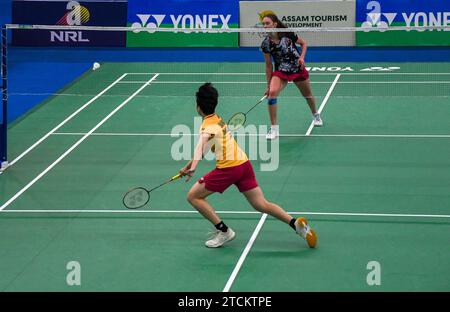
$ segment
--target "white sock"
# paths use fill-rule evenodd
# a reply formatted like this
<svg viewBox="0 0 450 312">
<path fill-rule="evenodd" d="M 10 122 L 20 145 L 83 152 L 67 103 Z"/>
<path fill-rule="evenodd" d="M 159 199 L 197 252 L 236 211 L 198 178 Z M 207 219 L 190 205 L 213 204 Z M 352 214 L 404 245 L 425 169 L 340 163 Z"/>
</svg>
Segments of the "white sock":
<svg viewBox="0 0 450 312">
<path fill-rule="evenodd" d="M 273 131 L 277 131 L 278 133 L 279 129 L 279 125 L 271 125 L 271 130 Z"/>
</svg>

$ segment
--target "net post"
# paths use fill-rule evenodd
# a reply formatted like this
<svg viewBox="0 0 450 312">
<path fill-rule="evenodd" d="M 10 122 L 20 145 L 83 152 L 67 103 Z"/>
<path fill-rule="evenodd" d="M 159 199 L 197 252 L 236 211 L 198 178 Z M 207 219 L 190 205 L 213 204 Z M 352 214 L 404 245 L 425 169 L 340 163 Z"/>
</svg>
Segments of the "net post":
<svg viewBox="0 0 450 312">
<path fill-rule="evenodd" d="M 2 39 L 1 48 L 1 64 L 2 96 L 2 116 L 3 116 L 1 125 L 0 134 L 0 171 L 5 170 L 8 164 L 7 157 L 7 30 L 6 25 L 2 25 L 1 35 Z"/>
</svg>

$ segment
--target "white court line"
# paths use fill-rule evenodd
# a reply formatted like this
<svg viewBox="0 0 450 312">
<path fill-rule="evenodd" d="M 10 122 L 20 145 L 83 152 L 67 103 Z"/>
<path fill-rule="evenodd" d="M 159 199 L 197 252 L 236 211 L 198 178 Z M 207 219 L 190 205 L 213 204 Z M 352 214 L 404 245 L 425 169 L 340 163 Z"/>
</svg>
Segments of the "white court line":
<svg viewBox="0 0 450 312">
<path fill-rule="evenodd" d="M 211 83 L 216 84 L 267 84 L 267 81 L 211 81 Z M 155 82 L 155 84 L 203 84 L 206 82 L 204 81 L 157 81 L 159 82 Z M 332 82 L 330 81 L 311 81 L 312 84 L 329 84 Z M 130 83 L 128 84 L 142 83 L 141 81 L 123 81 L 122 84 L 125 84 Z"/>
<path fill-rule="evenodd" d="M 450 75 L 450 72 L 431 72 L 427 73 L 421 72 L 364 72 L 347 72 L 343 71 L 327 72 L 318 72 L 309 70 L 310 75 L 334 75 L 338 74 L 347 75 Z M 255 73 L 257 72 L 241 72 L 237 73 L 229 72 L 216 72 L 212 73 L 204 72 L 199 72 L 195 73 L 189 72 L 168 72 L 164 73 L 158 73 L 161 75 L 250 75 L 263 76 L 266 74 L 262 72 Z M 133 72 L 135 73 L 126 73 L 132 75 L 151 75 L 155 73 L 142 73 L 144 72 L 139 73 Z"/>
<path fill-rule="evenodd" d="M 260 231 L 268 215 L 264 213 L 261 218 L 257 225 L 241 256 L 238 261 L 223 290 L 223 292 L 229 292 L 230 289 L 236 277 L 239 272 L 241 267 L 244 262 L 247 255 L 250 251 L 250 250 Z"/>
<path fill-rule="evenodd" d="M 256 227 L 251 237 L 239 259 L 228 280 L 222 292 L 228 292 L 232 286 L 236 277 L 240 270 L 244 262 L 254 243 L 268 215 L 264 213 L 261 218 Z M 340 74 L 337 74 L 321 106 L 319 112 L 323 109 L 340 76 Z M 309 135 L 312 129 L 308 129 L 306 135 Z"/>
<path fill-rule="evenodd" d="M 450 95 L 416 95 L 410 94 L 412 95 L 335 95 L 335 98 L 344 99 L 375 99 L 386 98 L 390 99 L 394 98 L 403 98 L 401 99 L 410 98 L 425 98 L 429 99 L 431 96 L 433 99 L 440 98 L 449 98 Z M 22 93 L 15 93 L 15 95 L 26 96 L 37 95 L 56 96 L 79 97 L 89 97 L 96 96 L 93 94 L 84 94 L 56 93 L 38 93 L 34 94 Z M 138 95 L 137 98 L 177 98 L 175 99 L 183 98 L 187 98 L 192 99 L 194 95 Z M 221 98 L 235 98 L 239 99 L 248 98 L 254 99 L 260 95 L 221 95 Z M 129 94 L 115 94 L 113 95 L 102 95 L 105 97 L 116 98 L 120 96 L 126 96 Z M 283 99 L 297 99 L 300 97 L 298 95 L 292 96 L 287 95 L 283 95 Z M 324 96 L 315 94 L 315 98 L 321 98 Z M 289 105 L 289 103 L 285 103 L 284 105 Z"/>
<path fill-rule="evenodd" d="M 353 81 L 355 82 L 347 81 L 342 81 L 339 83 L 344 84 L 446 84 L 450 83 L 450 81 L 433 81 L 427 80 L 429 81 Z"/>
<path fill-rule="evenodd" d="M 60 210 L 29 210 L 4 210 L 0 211 L 0 214 L 9 213 L 13 213 L 50 214 L 86 213 L 87 214 L 97 213 L 112 214 L 151 214 L 158 213 L 181 214 L 198 214 L 198 211 L 194 210 L 120 210 L 84 210 L 80 209 Z M 362 213 L 354 212 L 356 213 L 342 212 L 319 212 L 295 211 L 286 213 L 296 215 L 312 215 L 335 216 L 374 217 L 391 217 L 414 218 L 450 218 L 450 215 L 436 214 L 409 214 L 387 213 Z M 261 213 L 257 211 L 215 211 L 219 214 L 255 214 L 260 215 Z"/>
<path fill-rule="evenodd" d="M 246 73 L 241 72 L 237 73 L 229 72 L 215 72 L 211 73 L 205 72 L 178 72 L 165 72 L 163 73 L 161 72 L 158 74 L 163 75 L 265 75 L 265 73 L 256 72 Z M 133 75 L 151 75 L 154 73 L 150 73 L 138 72 L 139 73 L 133 72 L 135 73 L 128 73 L 126 74 Z"/>
<path fill-rule="evenodd" d="M 341 75 L 342 74 L 337 74 L 325 97 L 322 102 L 318 110 L 319 115 L 320 114 L 324 108 L 326 104 L 338 81 Z M 314 126 L 314 122 L 312 121 L 306 133 L 306 136 L 309 136 Z"/>
<path fill-rule="evenodd" d="M 26 155 L 32 150 L 46 139 L 52 134 L 64 125 L 79 113 L 105 93 L 115 85 L 128 74 L 125 73 L 116 80 L 111 84 L 82 106 L 68 117 L 42 137 L 26 150 L 9 163 L 8 168 L 15 164 L 18 161 Z M 2 171 L 0 171 L 1 175 Z"/>
<path fill-rule="evenodd" d="M 156 74 L 142 86 L 124 101 L 118 106 L 95 126 L 65 152 L 56 160 L 36 177 L 18 192 L 0 207 L 0 211 L 7 207 L 11 203 L 27 190 L 42 177 L 55 166 L 88 137 L 97 129 L 102 125 L 112 116 L 125 105 L 140 92 L 146 87 L 155 79 L 157 78 L 158 74 Z"/>
<path fill-rule="evenodd" d="M 424 72 L 376 72 L 364 72 L 351 73 L 343 72 L 340 74 L 347 75 L 450 75 L 450 72 L 428 72 L 430 73 Z M 318 73 L 312 72 L 312 74 L 320 74 Z"/>
<path fill-rule="evenodd" d="M 391 135 L 381 134 L 314 134 L 316 135 L 311 135 L 309 136 L 318 137 L 352 137 L 359 138 L 357 137 L 376 138 L 450 138 L 450 135 L 432 135 L 410 134 L 412 135 L 404 134 L 395 134 Z M 285 135 L 288 136 L 298 136 L 294 134 L 295 135 Z"/>
<path fill-rule="evenodd" d="M 372 138 L 450 138 L 450 134 L 436 135 L 408 134 L 391 134 L 393 135 L 385 134 L 312 134 L 308 135 L 304 134 L 279 134 L 280 137 L 330 137 L 357 138 L 363 137 Z M 195 133 L 187 134 L 175 134 L 173 135 L 169 133 L 92 133 L 91 136 L 165 136 L 177 138 L 181 136 L 199 136 Z M 87 133 L 80 133 L 58 132 L 51 135 L 82 136 Z M 232 136 L 248 136 L 252 137 L 257 136 L 265 137 L 267 134 L 252 134 L 248 133 L 244 134 L 236 133 Z"/>
<path fill-rule="evenodd" d="M 450 81 L 341 81 L 340 84 L 450 84 Z M 267 82 L 261 81 L 213 81 L 210 83 L 217 84 L 267 84 Z M 203 84 L 205 81 L 159 81 L 154 84 Z M 120 84 L 138 84 L 143 83 L 142 81 L 124 81 Z M 328 84 L 332 82 L 326 81 L 311 81 L 310 84 Z"/>
</svg>

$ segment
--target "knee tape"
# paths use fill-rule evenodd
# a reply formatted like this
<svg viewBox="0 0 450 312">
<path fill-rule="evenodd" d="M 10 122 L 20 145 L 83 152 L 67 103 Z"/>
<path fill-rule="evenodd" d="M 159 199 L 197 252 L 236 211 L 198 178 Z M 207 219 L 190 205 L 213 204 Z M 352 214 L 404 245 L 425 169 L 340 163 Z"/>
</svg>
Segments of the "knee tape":
<svg viewBox="0 0 450 312">
<path fill-rule="evenodd" d="M 271 98 L 273 99 L 268 99 L 268 105 L 276 105 L 277 103 L 277 98 Z"/>
</svg>

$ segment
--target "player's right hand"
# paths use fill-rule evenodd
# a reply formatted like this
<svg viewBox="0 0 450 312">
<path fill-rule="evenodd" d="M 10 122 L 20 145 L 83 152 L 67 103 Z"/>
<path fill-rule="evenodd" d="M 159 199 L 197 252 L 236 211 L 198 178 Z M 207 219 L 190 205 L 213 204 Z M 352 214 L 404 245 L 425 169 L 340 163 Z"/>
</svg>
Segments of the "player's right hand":
<svg viewBox="0 0 450 312">
<path fill-rule="evenodd" d="M 181 175 L 183 177 L 187 175 L 188 175 L 189 171 L 190 170 L 186 167 L 182 167 L 184 168 L 181 168 L 179 172 Z"/>
<path fill-rule="evenodd" d="M 195 171 L 195 169 L 187 169 L 185 175 L 186 176 L 187 176 L 185 181 L 188 182 L 193 175 Z"/>
</svg>

